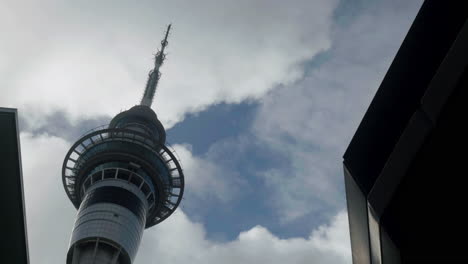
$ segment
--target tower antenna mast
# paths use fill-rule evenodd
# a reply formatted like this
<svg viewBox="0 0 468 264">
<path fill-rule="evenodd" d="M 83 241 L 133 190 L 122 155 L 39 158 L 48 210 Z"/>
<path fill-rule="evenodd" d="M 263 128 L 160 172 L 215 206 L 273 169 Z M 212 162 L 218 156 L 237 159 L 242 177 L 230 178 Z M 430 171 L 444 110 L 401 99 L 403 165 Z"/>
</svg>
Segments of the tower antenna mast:
<svg viewBox="0 0 468 264">
<path fill-rule="evenodd" d="M 148 79 L 146 85 L 143 97 L 142 97 L 140 105 L 144 105 L 150 107 L 153 101 L 157 86 L 159 80 L 161 76 L 160 68 L 165 60 L 166 55 L 164 52 L 165 48 L 168 44 L 168 41 L 167 41 L 170 29 L 171 29 L 171 24 L 169 24 L 166 31 L 164 40 L 161 41 L 161 50 L 158 50 L 155 56 L 155 63 L 154 68 L 149 73 Z"/>
</svg>

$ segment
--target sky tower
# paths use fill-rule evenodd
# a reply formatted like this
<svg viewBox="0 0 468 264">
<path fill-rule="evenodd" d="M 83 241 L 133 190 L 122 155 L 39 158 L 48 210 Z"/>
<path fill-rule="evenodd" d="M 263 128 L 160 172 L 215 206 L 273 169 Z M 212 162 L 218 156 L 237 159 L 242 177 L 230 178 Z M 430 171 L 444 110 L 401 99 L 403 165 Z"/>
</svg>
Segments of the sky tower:
<svg viewBox="0 0 468 264">
<path fill-rule="evenodd" d="M 131 264 L 135 258 L 144 230 L 161 222 L 174 212 L 182 199 L 184 188 L 184 176 L 180 165 L 172 152 L 165 144 L 166 135 L 165 130 L 154 111 L 150 108 L 161 74 L 159 70 L 165 58 L 164 50 L 168 44 L 167 39 L 172 25 L 169 25 L 161 45 L 161 50 L 156 53 L 154 69 L 150 71 L 141 103 L 115 116 L 106 128 L 93 131 L 80 138 L 71 148 L 65 158 L 62 170 L 62 179 L 65 190 L 69 198 L 78 211 L 70 242 L 66 263 L 71 264 L 83 263 L 90 264 Z"/>
</svg>

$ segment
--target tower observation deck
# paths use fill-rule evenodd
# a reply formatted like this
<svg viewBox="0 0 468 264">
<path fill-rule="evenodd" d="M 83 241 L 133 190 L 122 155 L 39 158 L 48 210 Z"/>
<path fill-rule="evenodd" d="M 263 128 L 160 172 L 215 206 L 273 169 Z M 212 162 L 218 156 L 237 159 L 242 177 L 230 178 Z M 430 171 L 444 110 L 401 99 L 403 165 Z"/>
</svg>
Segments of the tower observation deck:
<svg viewBox="0 0 468 264">
<path fill-rule="evenodd" d="M 69 198 L 78 211 L 70 242 L 66 264 L 131 264 L 135 257 L 145 228 L 151 227 L 163 221 L 175 211 L 181 201 L 184 190 L 184 176 L 180 165 L 174 154 L 166 144 L 166 136 L 164 128 L 154 111 L 150 108 L 161 74 L 159 70 L 165 58 L 164 49 L 168 44 L 167 39 L 171 26 L 169 24 L 161 48 L 155 56 L 155 67 L 150 72 L 141 103 L 115 116 L 107 127 L 90 132 L 81 138 L 71 147 L 64 160 L 62 171 L 62 179 L 65 190 Z"/>
</svg>

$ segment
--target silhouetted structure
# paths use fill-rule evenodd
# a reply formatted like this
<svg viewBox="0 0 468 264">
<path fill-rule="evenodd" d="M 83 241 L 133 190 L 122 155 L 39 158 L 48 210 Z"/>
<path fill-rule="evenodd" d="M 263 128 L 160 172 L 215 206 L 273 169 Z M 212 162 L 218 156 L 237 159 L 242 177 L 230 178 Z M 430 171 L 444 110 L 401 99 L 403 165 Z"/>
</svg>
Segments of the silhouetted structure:
<svg viewBox="0 0 468 264">
<path fill-rule="evenodd" d="M 150 71 L 144 94 L 140 104 L 115 116 L 107 128 L 90 132 L 75 143 L 65 157 L 62 172 L 63 185 L 68 196 L 78 211 L 67 257 L 67 263 L 94 263 L 131 264 L 136 255 L 144 229 L 159 223 L 171 215 L 178 206 L 182 198 L 184 187 L 184 179 L 182 170 L 177 160 L 171 151 L 165 144 L 166 136 L 164 128 L 150 107 L 161 75 L 159 69 L 165 58 L 164 49 L 168 44 L 167 39 L 171 26 L 169 24 L 160 51 L 156 54 L 154 70 Z"/>
<path fill-rule="evenodd" d="M 23 189 L 22 173 L 21 158 L 19 136 L 17 110 L 9 108 L 0 108 L 0 171 L 1 175 L 0 196 L 1 205 L 0 210 L 2 213 L 0 220 L 0 226 L 2 226 L 0 247 L 1 263 L 12 263 L 25 264 L 29 263 L 26 222 Z"/>
<path fill-rule="evenodd" d="M 467 144 L 468 132 L 465 124 L 468 86 L 468 1 L 445 1 L 431 0 L 423 4 L 344 156 L 345 179 L 353 257 L 354 264 L 377 263 L 417 263 L 459 261 L 468 262 L 465 240 L 468 234 L 468 216 L 463 212 L 466 205 L 466 150 L 462 147 Z"/>
</svg>

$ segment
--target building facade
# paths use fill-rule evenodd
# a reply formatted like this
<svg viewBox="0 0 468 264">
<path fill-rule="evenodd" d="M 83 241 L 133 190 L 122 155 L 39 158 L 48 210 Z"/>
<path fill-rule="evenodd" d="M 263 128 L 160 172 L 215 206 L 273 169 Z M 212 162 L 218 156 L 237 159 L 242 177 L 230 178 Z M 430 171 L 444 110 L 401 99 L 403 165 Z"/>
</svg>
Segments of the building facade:
<svg viewBox="0 0 468 264">
<path fill-rule="evenodd" d="M 448 1 L 426 0 L 421 7 L 411 27 L 345 153 L 343 162 L 351 240 L 353 263 L 358 264 L 441 263 L 468 263 L 468 254 L 466 250 L 466 238 L 468 234 L 468 216 L 462 212 L 466 206 L 466 156 L 463 146 L 467 145 L 466 106 L 468 94 L 468 1 Z"/>
<path fill-rule="evenodd" d="M 29 264 L 28 244 L 26 222 L 26 217 L 24 199 L 24 194 L 19 133 L 18 122 L 18 114 L 17 109 L 7 108 L 0 107 L 0 167 L 2 184 L 0 186 L 0 210 L 2 213 L 0 220 L 1 232 L 0 251 L 2 263 L 10 263 Z"/>
</svg>

